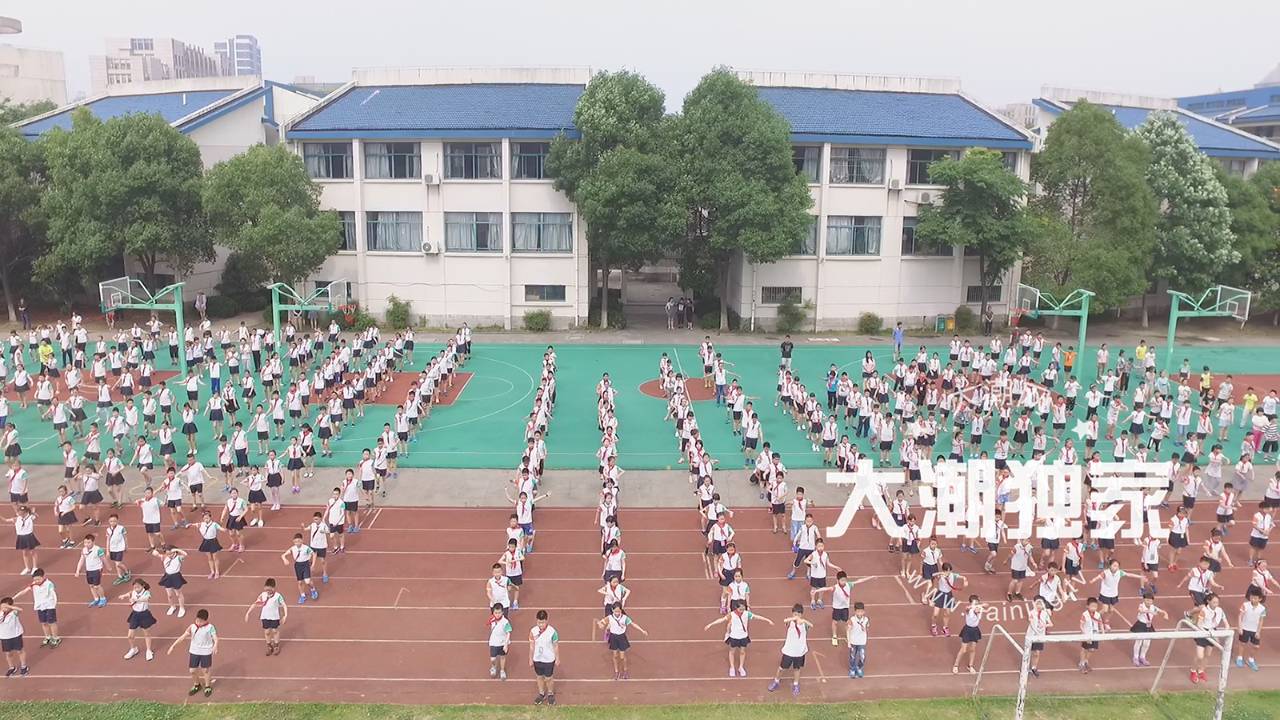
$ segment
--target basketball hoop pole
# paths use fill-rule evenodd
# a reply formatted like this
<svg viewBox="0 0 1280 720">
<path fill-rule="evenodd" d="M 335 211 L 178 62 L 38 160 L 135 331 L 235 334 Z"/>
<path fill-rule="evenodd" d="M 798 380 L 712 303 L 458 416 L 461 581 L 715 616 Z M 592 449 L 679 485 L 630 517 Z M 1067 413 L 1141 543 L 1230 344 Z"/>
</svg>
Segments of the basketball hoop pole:
<svg viewBox="0 0 1280 720">
<path fill-rule="evenodd" d="M 317 289 L 309 294 L 303 295 L 288 284 L 276 282 L 270 285 L 272 304 L 273 331 L 277 352 L 281 352 L 282 345 L 281 322 L 281 313 L 291 311 L 305 312 L 310 311 L 330 311 L 332 307 L 332 295 L 328 294 L 333 283 Z M 321 295 L 326 295 L 321 302 Z"/>
<path fill-rule="evenodd" d="M 121 294 L 128 302 L 114 303 L 108 307 L 103 307 L 104 311 L 111 311 L 123 309 L 138 309 L 152 311 L 172 311 L 175 316 L 175 326 L 182 349 L 179 360 L 179 367 L 174 369 L 180 371 L 184 368 L 183 361 L 185 357 L 185 322 L 183 289 L 186 282 L 179 282 L 163 287 L 152 295 L 139 282 L 142 292 L 136 296 L 131 292 Z M 167 297 L 172 298 L 168 301 L 161 300 Z M 146 299 L 142 298 L 142 293 L 146 293 Z"/>
<path fill-rule="evenodd" d="M 1232 317 L 1238 319 L 1237 311 L 1230 308 L 1238 302 L 1235 295 L 1229 302 L 1223 300 L 1224 290 L 1235 291 L 1243 294 L 1245 306 L 1243 317 L 1247 320 L 1249 297 L 1250 293 L 1225 286 L 1219 285 L 1208 289 L 1197 299 L 1185 293 L 1170 289 L 1166 291 L 1171 298 L 1165 361 L 1165 370 L 1171 372 L 1173 368 L 1176 330 L 1179 320 L 1183 318 L 1208 317 Z M 1181 309 L 1184 302 L 1189 309 Z"/>
<path fill-rule="evenodd" d="M 1023 314 L 1033 319 L 1043 316 L 1053 316 L 1075 318 L 1078 322 L 1078 338 L 1076 347 L 1080 353 L 1084 352 L 1091 299 L 1095 296 L 1094 292 L 1083 289 L 1077 289 L 1068 294 L 1063 300 L 1059 301 L 1049 293 L 1036 290 L 1030 286 L 1020 284 L 1019 288 L 1025 288 L 1036 293 L 1035 307 L 1023 309 Z M 1040 307 L 1042 302 L 1046 307 Z"/>
</svg>

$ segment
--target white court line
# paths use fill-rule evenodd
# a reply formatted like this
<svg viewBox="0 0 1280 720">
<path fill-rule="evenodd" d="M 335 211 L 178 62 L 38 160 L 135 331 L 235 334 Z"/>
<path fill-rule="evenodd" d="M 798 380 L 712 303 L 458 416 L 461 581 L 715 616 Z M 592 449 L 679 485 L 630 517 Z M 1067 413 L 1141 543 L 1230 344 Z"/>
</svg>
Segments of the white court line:
<svg viewBox="0 0 1280 720">
<path fill-rule="evenodd" d="M 537 383 L 525 369 L 517 365 L 494 358 L 480 357 L 486 360 L 508 366 L 521 372 L 530 382 L 529 388 L 518 398 L 512 402 L 498 409 L 480 416 L 444 425 L 432 425 L 430 429 L 437 430 L 466 425 L 483 420 L 506 411 L 522 402 L 536 389 Z"/>
<path fill-rule="evenodd" d="M 371 682 L 408 683 L 434 682 L 441 683 L 483 683 L 496 686 L 499 681 L 486 677 L 395 677 L 381 676 L 359 677 L 309 676 L 278 676 L 269 678 L 227 674 L 219 672 L 221 682 L 240 680 L 275 682 L 343 683 L 348 682 L 367 683 Z M 63 674 L 45 675 L 34 673 L 23 678 L 23 684 L 43 680 L 171 680 L 190 680 L 189 674 L 170 675 L 150 674 L 141 675 L 103 674 Z M 701 677 L 661 677 L 657 678 L 633 677 L 623 683 L 676 683 L 683 684 L 720 681 L 729 683 L 766 682 L 770 677 L 754 673 L 750 678 L 730 678 L 720 675 Z M 950 672 L 913 672 L 904 673 L 868 673 L 867 678 L 906 678 L 937 677 L 941 678 L 958 677 Z M 557 674 L 557 683 L 605 683 L 617 686 L 620 681 L 609 678 L 563 678 Z M 1157 672 L 1155 667 L 1140 668 L 1129 665 L 1106 667 L 1093 667 L 1094 671 L 1125 671 L 1146 673 Z M 1042 668 L 1039 673 L 1068 673 L 1079 675 L 1077 668 Z M 983 675 L 1017 675 L 1018 669 L 998 670 L 986 668 Z M 535 679 L 512 676 L 507 683 L 533 683 Z M 1188 669 L 1191 665 L 1171 663 L 1167 668 L 1179 671 Z M 960 676 L 968 684 L 972 684 L 971 676 L 966 673 Z M 286 645 L 296 641 L 286 638 L 282 643 Z M 1279 667 L 1271 664 L 1260 664 L 1260 667 Z M 600 646 L 600 640 L 589 641 Z M 1043 697 L 1064 697 L 1059 695 L 1048 695 Z M 263 642 L 259 636 L 253 642 Z"/>
<path fill-rule="evenodd" d="M 894 579 L 902 590 L 907 599 L 909 604 L 917 605 L 919 604 L 912 595 L 910 591 L 902 580 L 902 578 L 898 575 L 893 575 Z"/>
<path fill-rule="evenodd" d="M 365 527 L 365 529 L 371 529 L 374 525 L 380 516 L 382 511 L 382 507 L 380 507 L 373 511 L 373 517 Z M 395 551 L 398 553 L 404 552 L 406 551 Z M 446 552 L 441 554 L 447 554 Z"/>
</svg>

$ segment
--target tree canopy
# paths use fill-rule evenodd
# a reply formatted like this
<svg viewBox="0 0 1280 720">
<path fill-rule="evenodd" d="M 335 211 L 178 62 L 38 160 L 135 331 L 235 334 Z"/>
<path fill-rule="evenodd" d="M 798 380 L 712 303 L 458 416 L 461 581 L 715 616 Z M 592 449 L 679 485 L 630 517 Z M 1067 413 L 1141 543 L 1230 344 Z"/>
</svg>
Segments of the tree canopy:
<svg viewBox="0 0 1280 720">
<path fill-rule="evenodd" d="M 40 201 L 47 220 L 50 246 L 36 263 L 36 276 L 52 283 L 71 275 L 90 283 L 110 261 L 131 257 L 141 265 L 148 286 L 154 286 L 157 266 L 166 262 L 178 277 L 187 275 L 198 261 L 211 261 L 215 256 L 203 219 L 200 196 L 203 170 L 198 147 L 156 114 L 129 114 L 101 122 L 82 107 L 74 113 L 71 132 L 56 130 L 41 140 L 46 149 L 48 186 Z"/>
<path fill-rule="evenodd" d="M 759 96 L 755 88 L 724 67 L 708 73 L 686 97 L 675 130 L 673 148 L 680 175 L 676 190 L 682 204 L 687 230 L 681 242 L 682 279 L 712 270 L 720 302 L 720 329 L 728 329 L 727 294 L 732 257 L 739 254 L 749 263 L 772 263 L 790 252 L 809 230 L 812 199 L 806 181 L 795 172 L 792 156 L 790 124 Z"/>
<path fill-rule="evenodd" d="M 959 246 L 971 249 L 978 259 L 980 282 L 986 288 L 998 285 L 1006 273 L 1024 256 L 1035 227 L 1024 204 L 1027 185 L 1005 167 L 1000 152 L 974 148 L 957 160 L 949 157 L 930 163 L 929 170 L 930 181 L 945 186 L 942 205 L 923 206 L 916 228 L 916 238 L 932 246 Z M 981 311 L 985 314 L 989 299 L 988 292 L 982 292 Z"/>
<path fill-rule="evenodd" d="M 43 100 L 26 103 L 12 103 L 9 98 L 0 98 L 0 127 L 7 126 L 56 109 L 57 105 L 52 100 Z"/>
<path fill-rule="evenodd" d="M 44 160 L 42 145 L 29 142 L 13 129 L 0 127 L 0 286 L 2 286 L 10 322 L 16 322 L 15 295 L 19 289 L 15 287 L 17 278 L 24 275 L 43 248 L 43 219 L 40 210 L 40 197 L 43 187 Z"/>
<path fill-rule="evenodd" d="M 342 226 L 335 212 L 320 210 L 320 187 L 308 177 L 302 158 L 280 145 L 270 146 L 257 145 L 245 152 L 217 165 L 208 172 L 203 189 L 203 206 L 214 242 L 243 257 L 247 266 L 259 268 L 263 280 L 296 284 L 316 271 L 325 260 L 337 252 L 342 238 Z"/>
<path fill-rule="evenodd" d="M 613 268 L 636 268 L 660 256 L 664 248 L 671 244 L 683 229 L 682 212 L 670 193 L 676 175 L 666 153 L 667 139 L 663 92 L 635 72 L 600 72 L 591 79 L 575 109 L 575 125 L 580 135 L 575 139 L 563 135 L 553 140 L 547 166 L 557 188 L 574 201 L 585 224 L 591 265 L 601 269 L 600 324 L 608 327 L 608 276 Z"/>
<path fill-rule="evenodd" d="M 1144 177 L 1149 159 L 1145 144 L 1124 129 L 1109 111 L 1082 100 L 1056 119 L 1047 132 L 1043 149 L 1033 157 L 1032 178 L 1041 192 L 1032 202 L 1036 227 L 1023 271 L 1024 282 L 1052 292 L 1061 297 L 1076 289 L 1088 289 L 1097 294 L 1092 307 L 1097 311 L 1121 306 L 1126 300 L 1146 290 L 1158 208 Z"/>
<path fill-rule="evenodd" d="M 1168 112 L 1153 112 L 1135 132 L 1147 145 L 1150 152 L 1147 180 L 1160 206 L 1152 264 L 1152 275 L 1168 281 L 1173 289 L 1194 293 L 1204 290 L 1216 282 L 1221 268 L 1232 265 L 1240 259 L 1235 243 L 1227 192 L 1215 174 L 1211 161 L 1203 154 L 1176 116 Z"/>
</svg>

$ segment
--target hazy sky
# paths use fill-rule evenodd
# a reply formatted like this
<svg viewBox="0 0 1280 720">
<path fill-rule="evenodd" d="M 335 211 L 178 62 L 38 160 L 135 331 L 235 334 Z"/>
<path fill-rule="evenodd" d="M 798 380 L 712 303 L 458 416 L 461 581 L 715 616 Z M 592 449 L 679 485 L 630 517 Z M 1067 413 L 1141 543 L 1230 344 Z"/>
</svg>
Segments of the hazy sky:
<svg viewBox="0 0 1280 720">
<path fill-rule="evenodd" d="M 383 0 L 217 1 L 117 0 L 105 3 L 82 0 L 27 0 L 0 4 L 0 13 L 23 20 L 25 34 L 0 41 L 64 51 L 70 96 L 88 90 L 88 55 L 101 52 L 105 36 L 169 36 L 207 47 L 233 33 L 255 34 L 262 44 L 265 75 L 286 82 L 301 74 L 329 81 L 347 81 L 352 67 L 492 65 L 589 66 L 596 69 L 632 68 L 664 88 L 673 108 L 704 72 L 720 63 L 743 69 L 805 70 L 959 77 L 967 91 L 990 104 L 1028 101 L 1043 84 L 1169 96 L 1251 86 L 1280 61 L 1280 0 L 1238 0 L 1216 4 L 1179 0 L 1075 0 L 1068 2 L 989 0 L 806 1 L 606 0 L 387 2 Z"/>
</svg>

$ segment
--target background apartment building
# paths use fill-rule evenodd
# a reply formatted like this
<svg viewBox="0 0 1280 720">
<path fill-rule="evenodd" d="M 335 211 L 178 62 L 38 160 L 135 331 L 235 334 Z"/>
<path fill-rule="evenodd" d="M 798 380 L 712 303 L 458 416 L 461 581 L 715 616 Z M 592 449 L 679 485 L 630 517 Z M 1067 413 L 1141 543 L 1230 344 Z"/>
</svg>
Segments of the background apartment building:
<svg viewBox="0 0 1280 720">
<path fill-rule="evenodd" d="M 0 44 L 0 100 L 7 99 L 15 103 L 27 103 L 44 100 L 50 100 L 60 105 L 66 102 L 67 96 L 63 54 L 57 51 L 20 47 L 8 44 Z M 21 34 L 23 26 L 19 19 L 0 16 L 0 36 Z"/>
<path fill-rule="evenodd" d="M 218 58 L 221 74 L 225 76 L 262 76 L 262 65 L 261 52 L 257 38 L 252 35 L 236 35 L 224 41 L 214 42 L 214 51 Z"/>
<path fill-rule="evenodd" d="M 100 94 L 111 86 L 150 81 L 261 74 L 261 58 L 256 38 L 247 36 L 237 36 L 226 42 L 233 43 L 235 57 L 224 62 L 219 55 L 207 53 L 202 47 L 172 38 L 154 37 L 109 38 L 105 42 L 106 53 L 90 57 L 90 82 L 92 94 Z M 240 45 L 245 47 L 245 68 L 256 68 L 257 72 L 239 72 Z"/>
</svg>

